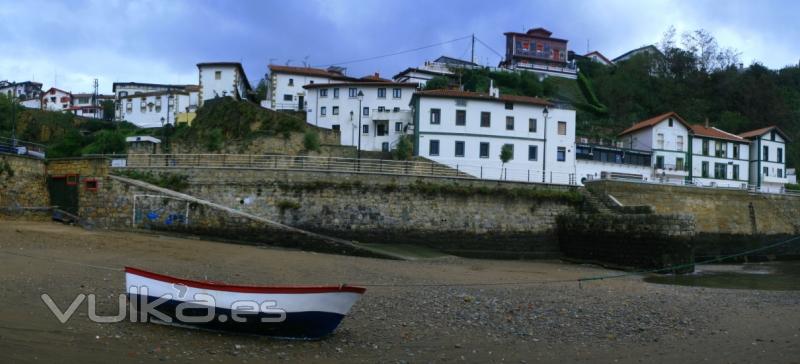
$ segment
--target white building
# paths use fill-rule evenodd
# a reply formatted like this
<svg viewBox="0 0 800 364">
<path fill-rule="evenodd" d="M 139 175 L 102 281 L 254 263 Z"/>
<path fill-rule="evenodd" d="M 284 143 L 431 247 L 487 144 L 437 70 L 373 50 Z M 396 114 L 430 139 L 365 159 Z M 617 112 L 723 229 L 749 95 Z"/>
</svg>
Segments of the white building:
<svg viewBox="0 0 800 364">
<path fill-rule="evenodd" d="M 41 95 L 41 109 L 49 111 L 63 111 L 68 110 L 71 105 L 72 101 L 72 97 L 71 93 L 59 89 L 52 87 Z"/>
<path fill-rule="evenodd" d="M 305 85 L 306 95 L 307 123 L 320 127 L 340 131 L 342 145 L 357 146 L 360 139 L 360 150 L 388 151 L 394 148 L 398 139 L 412 122 L 412 112 L 409 107 L 412 96 L 418 85 L 414 83 L 398 83 L 380 79 L 375 75 L 356 81 L 329 83 L 320 82 Z"/>
<path fill-rule="evenodd" d="M 41 109 L 42 84 L 41 83 L 30 81 L 18 82 L 0 81 L 0 94 L 4 94 L 11 99 L 16 99 L 18 103 L 28 108 Z"/>
<path fill-rule="evenodd" d="M 601 52 L 597 51 L 593 51 L 588 53 L 583 56 L 595 62 L 597 62 L 604 65 L 609 66 L 613 64 L 613 62 L 603 55 Z"/>
<path fill-rule="evenodd" d="M 675 112 L 669 112 L 637 123 L 619 134 L 625 148 L 640 150 L 651 151 L 653 156 L 653 179 L 663 182 L 672 183 L 684 183 L 689 177 L 689 133 L 691 126 Z"/>
<path fill-rule="evenodd" d="M 106 100 L 113 100 L 113 96 L 109 95 L 96 95 L 92 93 L 74 93 L 72 99 L 72 105 L 67 109 L 77 116 L 89 118 L 102 119 L 104 118 L 103 111 L 102 102 Z"/>
<path fill-rule="evenodd" d="M 237 62 L 210 62 L 197 64 L 199 76 L 199 87 L 200 89 L 198 105 L 202 107 L 204 101 L 220 97 L 232 97 L 237 100 L 247 99 L 252 90 L 249 82 L 241 64 Z"/>
<path fill-rule="evenodd" d="M 393 76 L 393 80 L 397 82 L 405 82 L 416 83 L 424 87 L 427 82 L 436 77 L 453 77 L 455 74 L 452 69 L 464 68 L 471 69 L 482 68 L 478 64 L 471 62 L 450 57 L 442 56 L 432 61 L 427 61 L 420 67 L 411 67 L 404 70 Z"/>
<path fill-rule="evenodd" d="M 113 83 L 113 89 L 115 97 L 115 121 L 128 121 L 140 127 L 160 127 L 165 124 L 175 122 L 175 116 L 180 112 L 194 111 L 198 108 L 199 96 L 199 90 L 197 86 L 191 85 L 172 85 L 126 82 L 126 83 Z"/>
<path fill-rule="evenodd" d="M 298 67 L 275 65 L 269 65 L 269 78 L 266 102 L 261 105 L 274 110 L 288 110 L 305 111 L 307 106 L 306 97 L 306 90 L 303 86 L 311 84 L 343 82 L 356 81 L 357 79 L 345 75 L 345 69 L 340 67 L 331 67 L 327 69 L 321 69 L 306 67 Z"/>
<path fill-rule="evenodd" d="M 433 90 L 416 92 L 413 97 L 415 154 L 449 166 L 479 178 L 566 184 L 575 184 L 575 110 L 558 107 L 543 99 L 520 96 L 502 96 L 492 87 L 489 94 L 451 90 Z M 510 146 L 513 155 L 510 161 L 504 164 L 500 158 L 501 150 L 506 145 Z"/>
<path fill-rule="evenodd" d="M 749 162 L 750 148 L 749 141 L 743 138 L 716 128 L 702 125 L 692 125 L 690 137 L 691 141 L 690 155 L 691 163 L 690 177 L 693 184 L 701 186 L 706 186 L 747 189 L 749 177 Z"/>
<path fill-rule="evenodd" d="M 751 185 L 757 187 L 760 191 L 767 192 L 778 193 L 784 191 L 784 186 L 788 181 L 785 164 L 786 143 L 791 141 L 788 137 L 781 129 L 776 126 L 771 126 L 739 134 L 739 136 L 750 141 L 750 176 L 749 180 Z"/>
<path fill-rule="evenodd" d="M 652 158 L 652 151 L 624 148 L 620 145 L 611 145 L 600 143 L 590 143 L 587 138 L 578 138 L 576 145 L 576 169 L 577 181 L 581 186 L 587 181 L 608 178 L 620 178 L 645 181 L 649 181 L 653 177 Z"/>
</svg>

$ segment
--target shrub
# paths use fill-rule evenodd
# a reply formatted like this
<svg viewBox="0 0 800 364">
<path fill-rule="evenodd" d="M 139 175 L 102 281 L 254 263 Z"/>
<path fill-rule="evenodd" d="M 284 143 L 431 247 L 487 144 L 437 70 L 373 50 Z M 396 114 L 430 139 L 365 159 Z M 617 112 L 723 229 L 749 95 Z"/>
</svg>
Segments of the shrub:
<svg viewBox="0 0 800 364">
<path fill-rule="evenodd" d="M 312 130 L 308 130 L 304 133 L 303 142 L 303 146 L 306 151 L 320 151 L 320 138 L 318 133 Z"/>
</svg>

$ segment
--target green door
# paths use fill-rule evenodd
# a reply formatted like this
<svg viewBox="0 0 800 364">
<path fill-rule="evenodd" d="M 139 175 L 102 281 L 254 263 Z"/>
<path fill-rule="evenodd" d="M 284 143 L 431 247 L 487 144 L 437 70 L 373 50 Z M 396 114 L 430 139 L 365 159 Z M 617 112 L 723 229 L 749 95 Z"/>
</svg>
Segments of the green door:
<svg viewBox="0 0 800 364">
<path fill-rule="evenodd" d="M 78 215 L 79 200 L 78 198 L 79 176 L 75 175 L 70 175 L 66 176 L 48 177 L 48 188 L 51 204 L 53 206 L 74 215 Z"/>
</svg>

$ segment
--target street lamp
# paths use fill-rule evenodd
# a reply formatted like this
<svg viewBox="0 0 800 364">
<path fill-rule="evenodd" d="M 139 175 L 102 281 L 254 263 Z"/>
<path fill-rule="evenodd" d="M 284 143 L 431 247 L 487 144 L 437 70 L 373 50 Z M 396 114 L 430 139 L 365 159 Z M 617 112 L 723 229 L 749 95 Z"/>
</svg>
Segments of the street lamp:
<svg viewBox="0 0 800 364">
<path fill-rule="evenodd" d="M 544 119 L 543 128 L 544 137 L 543 140 L 543 149 L 542 158 L 543 162 L 542 179 L 542 183 L 546 182 L 546 160 L 547 162 L 546 155 L 547 147 L 546 147 L 548 135 L 547 134 L 547 121 L 549 113 L 549 110 L 547 106 L 545 106 L 543 112 Z"/>
<path fill-rule="evenodd" d="M 364 93 L 360 90 L 358 91 L 357 97 L 359 101 L 359 105 L 358 112 L 359 110 L 358 129 L 358 138 L 357 157 L 360 161 L 361 155 L 361 145 L 362 123 L 362 115 L 363 113 L 362 108 L 362 104 Z"/>
</svg>

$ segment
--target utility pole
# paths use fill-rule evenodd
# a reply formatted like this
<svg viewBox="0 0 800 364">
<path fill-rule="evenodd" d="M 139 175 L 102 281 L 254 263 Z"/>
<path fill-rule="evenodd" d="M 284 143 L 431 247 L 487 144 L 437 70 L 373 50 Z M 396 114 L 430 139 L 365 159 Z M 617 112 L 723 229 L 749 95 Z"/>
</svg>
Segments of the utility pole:
<svg viewBox="0 0 800 364">
<path fill-rule="evenodd" d="M 474 47 L 475 45 L 475 37 L 473 32 L 471 39 L 471 62 L 474 63 L 475 61 Z"/>
<path fill-rule="evenodd" d="M 16 148 L 17 142 L 15 130 L 16 128 L 15 114 L 16 104 L 17 86 L 15 81 L 12 84 L 12 91 L 13 89 L 11 102 L 12 104 L 12 145 L 15 149 Z"/>
</svg>

